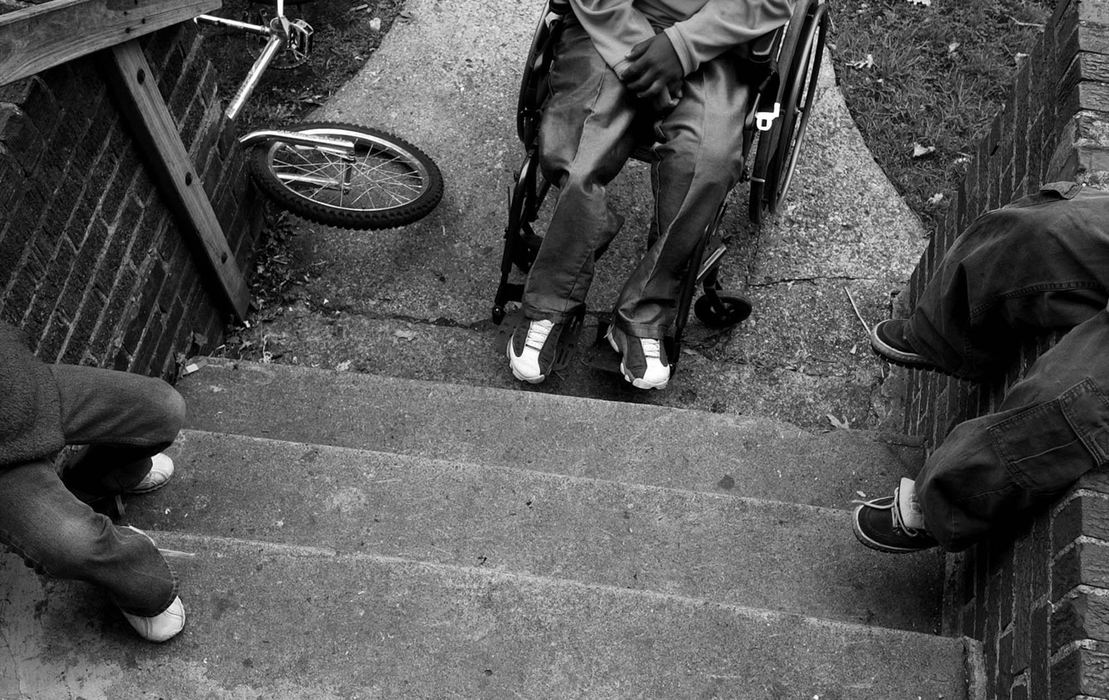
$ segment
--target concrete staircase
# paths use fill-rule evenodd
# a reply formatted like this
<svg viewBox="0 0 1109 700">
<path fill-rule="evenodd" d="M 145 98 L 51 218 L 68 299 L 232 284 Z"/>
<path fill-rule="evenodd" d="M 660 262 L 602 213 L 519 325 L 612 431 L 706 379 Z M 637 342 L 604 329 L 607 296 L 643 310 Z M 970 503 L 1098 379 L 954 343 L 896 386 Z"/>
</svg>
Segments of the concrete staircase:
<svg viewBox="0 0 1109 700">
<path fill-rule="evenodd" d="M 885 492 L 916 455 L 854 430 L 814 435 L 776 421 L 606 401 L 262 364 L 209 360 L 179 384 L 190 406 L 190 425 L 173 450 L 180 472 L 170 488 L 129 502 L 123 519 L 149 531 L 173 555 L 190 619 L 185 635 L 163 646 L 141 643 L 95 590 L 37 578 L 11 557 L 0 557 L 0 577 L 16 581 L 0 608 L 9 663 L 0 646 L 0 697 L 334 698 L 341 697 L 966 698 L 968 660 L 963 641 L 938 635 L 943 563 L 939 554 L 887 557 L 858 546 L 850 532 L 849 501 Z"/>
</svg>

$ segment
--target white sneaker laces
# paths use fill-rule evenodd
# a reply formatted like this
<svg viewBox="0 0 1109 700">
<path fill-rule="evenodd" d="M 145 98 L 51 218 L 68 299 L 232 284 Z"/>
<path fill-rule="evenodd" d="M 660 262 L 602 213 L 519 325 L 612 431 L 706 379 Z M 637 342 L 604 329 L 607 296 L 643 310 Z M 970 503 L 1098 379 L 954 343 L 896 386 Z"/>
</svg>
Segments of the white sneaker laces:
<svg viewBox="0 0 1109 700">
<path fill-rule="evenodd" d="M 913 537 L 923 534 L 920 530 L 910 527 L 906 525 L 901 515 L 900 509 L 897 506 L 896 501 L 891 507 L 893 523 L 894 528 L 902 532 L 908 536 Z"/>
<path fill-rule="evenodd" d="M 916 523 L 923 523 L 915 497 L 914 481 L 903 478 L 899 486 L 895 489 L 893 501 L 891 508 L 894 527 L 911 537 L 926 535 L 926 530 L 921 527 L 916 527 Z M 913 511 L 908 515 L 913 518 L 914 526 L 908 524 L 906 514 L 902 512 L 903 508 L 908 508 Z"/>
<path fill-rule="evenodd" d="M 542 349 L 554 325 L 552 321 L 546 320 L 540 320 L 530 323 L 525 340 L 525 347 L 529 347 L 537 351 Z"/>
<path fill-rule="evenodd" d="M 659 360 L 661 359 L 660 343 L 657 339 L 649 338 L 642 338 L 641 341 L 642 348 L 645 358 Z"/>
</svg>

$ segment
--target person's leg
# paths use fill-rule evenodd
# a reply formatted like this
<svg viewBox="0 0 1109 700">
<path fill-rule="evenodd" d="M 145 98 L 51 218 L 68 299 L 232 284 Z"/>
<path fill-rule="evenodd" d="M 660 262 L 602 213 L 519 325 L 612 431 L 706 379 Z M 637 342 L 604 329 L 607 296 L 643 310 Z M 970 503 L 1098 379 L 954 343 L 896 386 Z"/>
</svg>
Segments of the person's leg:
<svg viewBox="0 0 1109 700">
<path fill-rule="evenodd" d="M 1109 462 L 1109 342 L 1109 311 L 1103 310 L 1070 331 L 1062 340 L 1034 363 L 1024 380 L 1010 388 L 997 412 L 959 424 L 929 459 L 916 481 L 916 493 L 928 531 L 949 551 L 963 550 L 1004 522 L 1050 503 L 1087 471 Z"/>
<path fill-rule="evenodd" d="M 165 381 L 130 373 L 70 365 L 52 365 L 51 370 L 58 388 L 63 434 L 68 444 L 88 446 L 76 458 L 64 466 L 62 477 L 67 487 L 88 499 L 124 493 L 140 483 L 151 467 L 151 457 L 169 446 L 176 437 L 184 421 L 185 405 L 180 395 Z"/>
<path fill-rule="evenodd" d="M 39 572 L 60 578 L 81 580 L 101 586 L 107 591 L 112 601 L 126 613 L 143 617 L 156 616 L 169 608 L 176 598 L 177 583 L 173 572 L 148 538 L 128 528 L 115 527 L 106 516 L 98 514 L 68 491 L 59 478 L 51 460 L 42 460 L 0 470 L 0 541 L 9 546 Z"/>
<path fill-rule="evenodd" d="M 625 283 L 616 306 L 615 325 L 631 337 L 662 339 L 674 324 L 680 290 L 698 242 L 712 223 L 722 202 L 740 178 L 743 165 L 742 140 L 749 88 L 738 79 L 735 62 L 726 56 L 709 62 L 685 81 L 682 97 L 675 109 L 664 117 L 658 126 L 661 139 L 655 150 L 659 159 L 652 169 L 652 182 L 656 206 L 648 252 Z"/>
<path fill-rule="evenodd" d="M 1037 332 L 1071 328 L 1104 308 L 1109 291 L 1109 194 L 1089 190 L 1070 200 L 1046 200 L 1031 206 L 1000 209 L 981 217 L 952 245 L 904 326 L 904 339 L 913 350 L 941 370 L 970 379 L 992 375 L 1019 346 L 1021 338 Z"/>
<path fill-rule="evenodd" d="M 603 249 L 617 233 L 621 221 L 608 207 L 606 186 L 628 160 L 635 142 L 632 126 L 637 112 L 633 97 L 596 51 L 586 32 L 574 21 L 569 19 L 558 43 L 549 78 L 550 92 L 541 123 L 539 153 L 541 167 L 548 181 L 558 188 L 556 201 L 541 247 L 528 275 L 522 302 L 526 318 L 561 322 L 584 304 L 591 283 L 597 252 Z"/>
</svg>

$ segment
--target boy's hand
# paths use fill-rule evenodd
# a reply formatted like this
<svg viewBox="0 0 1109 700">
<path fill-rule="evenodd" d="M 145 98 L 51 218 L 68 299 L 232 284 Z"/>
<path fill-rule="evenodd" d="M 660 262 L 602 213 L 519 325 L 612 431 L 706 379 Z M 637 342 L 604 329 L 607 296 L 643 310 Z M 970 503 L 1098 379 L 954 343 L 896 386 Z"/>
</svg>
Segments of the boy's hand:
<svg viewBox="0 0 1109 700">
<path fill-rule="evenodd" d="M 650 103 L 656 107 L 672 107 L 680 96 L 684 73 L 679 59 L 669 38 L 662 32 L 652 38 L 639 43 L 631 49 L 627 56 L 629 63 L 621 78 L 629 88 L 641 99 Z"/>
</svg>

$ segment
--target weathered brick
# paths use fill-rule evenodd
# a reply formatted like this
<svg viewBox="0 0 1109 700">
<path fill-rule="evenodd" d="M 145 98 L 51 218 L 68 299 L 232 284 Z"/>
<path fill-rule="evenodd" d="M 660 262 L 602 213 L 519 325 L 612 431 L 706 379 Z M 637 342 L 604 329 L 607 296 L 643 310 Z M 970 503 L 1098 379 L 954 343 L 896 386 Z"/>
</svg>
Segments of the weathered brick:
<svg viewBox="0 0 1109 700">
<path fill-rule="evenodd" d="M 1057 559 L 1053 568 L 1052 587 L 1052 599 L 1056 602 L 1080 584 L 1105 588 L 1109 588 L 1109 546 L 1093 542 L 1086 541 L 1079 543 Z"/>
<path fill-rule="evenodd" d="M 1059 603 L 1054 608 L 1051 621 L 1052 653 L 1056 653 L 1062 648 L 1078 640 L 1093 640 L 1109 642 L 1109 603 L 1104 596 L 1092 595 L 1088 592 L 1080 589 L 1069 594 Z"/>
<path fill-rule="evenodd" d="M 1030 557 L 1029 564 L 1032 571 L 1032 597 L 1034 601 L 1049 595 L 1051 591 L 1052 571 L 1052 556 L 1050 534 L 1049 518 L 1047 514 L 1041 514 L 1033 520 L 1033 527 L 1030 542 Z"/>
<path fill-rule="evenodd" d="M 1105 697 L 1109 682 L 1109 655 L 1100 650 L 1079 647 L 1056 660 L 1051 666 L 1050 697 L 1054 700 L 1070 700 L 1079 696 L 1094 697 Z"/>
<path fill-rule="evenodd" d="M 146 330 L 141 343 L 134 355 L 132 370 L 144 374 L 152 374 L 151 370 L 160 366 L 155 357 L 155 350 L 161 341 L 164 330 L 164 318 L 162 314 L 156 314 L 147 319 Z"/>
<path fill-rule="evenodd" d="M 35 351 L 36 356 L 48 363 L 56 363 L 60 358 L 62 348 L 71 329 L 71 323 L 67 314 L 59 310 L 51 316 L 44 332 L 41 333 L 41 339 Z"/>
<path fill-rule="evenodd" d="M 997 651 L 997 662 L 996 666 L 998 697 L 1004 697 L 1008 695 L 1013 681 L 1012 664 L 1013 634 L 1010 630 L 1008 633 L 1002 634 L 998 640 Z"/>
<path fill-rule="evenodd" d="M 1049 618 L 1050 604 L 1045 604 L 1036 608 L 1031 616 L 1030 641 L 1031 659 L 1028 688 L 1030 698 L 1048 698 L 1050 646 L 1049 633 Z"/>
</svg>

